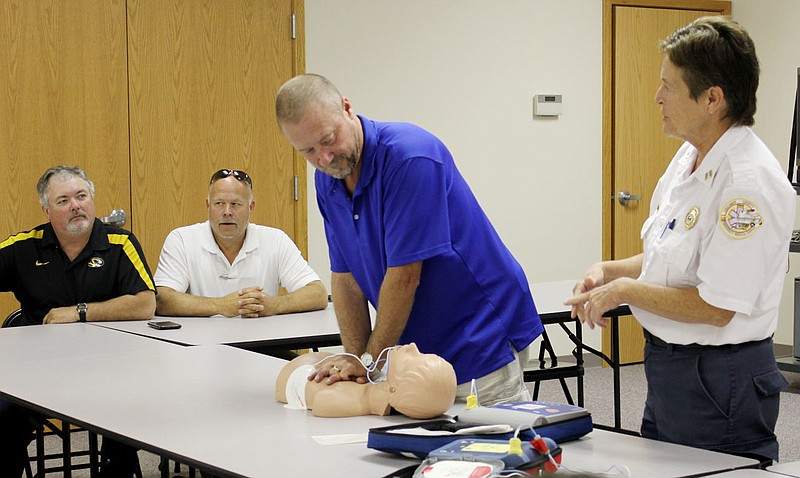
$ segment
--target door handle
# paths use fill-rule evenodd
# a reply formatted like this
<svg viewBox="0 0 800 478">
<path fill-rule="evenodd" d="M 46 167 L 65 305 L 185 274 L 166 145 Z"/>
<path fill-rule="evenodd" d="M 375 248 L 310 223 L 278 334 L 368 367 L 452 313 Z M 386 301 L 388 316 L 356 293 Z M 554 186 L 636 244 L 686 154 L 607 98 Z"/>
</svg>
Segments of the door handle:
<svg viewBox="0 0 800 478">
<path fill-rule="evenodd" d="M 637 201 L 641 199 L 641 197 L 632 195 L 626 190 L 619 191 L 618 199 L 619 203 L 624 206 L 628 205 L 630 201 L 637 200 Z"/>
</svg>

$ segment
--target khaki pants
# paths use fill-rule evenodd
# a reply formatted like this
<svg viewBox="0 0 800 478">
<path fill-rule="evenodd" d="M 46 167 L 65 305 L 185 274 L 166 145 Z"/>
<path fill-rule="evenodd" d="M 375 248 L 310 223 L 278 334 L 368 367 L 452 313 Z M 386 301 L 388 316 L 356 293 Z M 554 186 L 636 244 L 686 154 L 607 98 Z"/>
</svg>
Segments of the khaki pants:
<svg viewBox="0 0 800 478">
<path fill-rule="evenodd" d="M 506 402 L 531 401 L 531 395 L 523 379 L 523 372 L 530 358 L 531 345 L 519 353 L 512 347 L 515 359 L 506 365 L 486 375 L 476 379 L 479 404 L 485 406 Z M 471 381 L 457 385 L 456 401 L 465 402 L 471 390 Z"/>
</svg>

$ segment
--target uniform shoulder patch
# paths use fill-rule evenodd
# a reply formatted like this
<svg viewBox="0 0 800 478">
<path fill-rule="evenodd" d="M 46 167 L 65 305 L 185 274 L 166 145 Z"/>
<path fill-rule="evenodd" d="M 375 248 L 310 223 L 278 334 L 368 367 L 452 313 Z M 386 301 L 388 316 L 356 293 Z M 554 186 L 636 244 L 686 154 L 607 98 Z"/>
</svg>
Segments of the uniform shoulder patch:
<svg viewBox="0 0 800 478">
<path fill-rule="evenodd" d="M 720 225 L 727 235 L 736 239 L 742 239 L 747 238 L 753 235 L 757 229 L 761 227 L 763 223 L 763 218 L 754 202 L 744 198 L 735 198 L 728 201 L 723 207 L 720 212 Z"/>
</svg>

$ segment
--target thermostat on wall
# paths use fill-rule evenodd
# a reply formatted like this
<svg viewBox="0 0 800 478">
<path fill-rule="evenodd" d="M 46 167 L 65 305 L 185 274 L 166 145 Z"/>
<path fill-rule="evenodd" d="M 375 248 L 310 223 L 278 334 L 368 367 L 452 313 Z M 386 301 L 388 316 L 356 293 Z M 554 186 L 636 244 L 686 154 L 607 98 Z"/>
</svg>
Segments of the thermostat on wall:
<svg viewBox="0 0 800 478">
<path fill-rule="evenodd" d="M 562 111 L 562 95 L 548 94 L 538 94 L 534 96 L 533 103 L 533 111 L 535 116 L 559 116 Z"/>
</svg>

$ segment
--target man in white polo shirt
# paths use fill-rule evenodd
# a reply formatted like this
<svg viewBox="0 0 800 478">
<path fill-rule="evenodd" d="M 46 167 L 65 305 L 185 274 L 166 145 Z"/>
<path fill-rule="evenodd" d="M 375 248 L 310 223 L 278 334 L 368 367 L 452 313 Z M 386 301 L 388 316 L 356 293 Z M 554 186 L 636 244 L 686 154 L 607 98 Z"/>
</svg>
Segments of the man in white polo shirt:
<svg viewBox="0 0 800 478">
<path fill-rule="evenodd" d="M 249 223 L 250 215 L 254 208 L 252 180 L 248 174 L 240 170 L 222 169 L 213 174 L 209 183 L 207 201 L 208 221 L 175 229 L 168 236 L 163 246 L 154 278 L 157 289 L 157 314 L 168 316 L 191 316 L 200 317 L 213 315 L 255 317 L 323 309 L 327 306 L 327 291 L 317 275 L 303 258 L 293 241 L 282 230 Z M 284 287 L 288 293 L 279 296 L 279 287 Z"/>
</svg>

